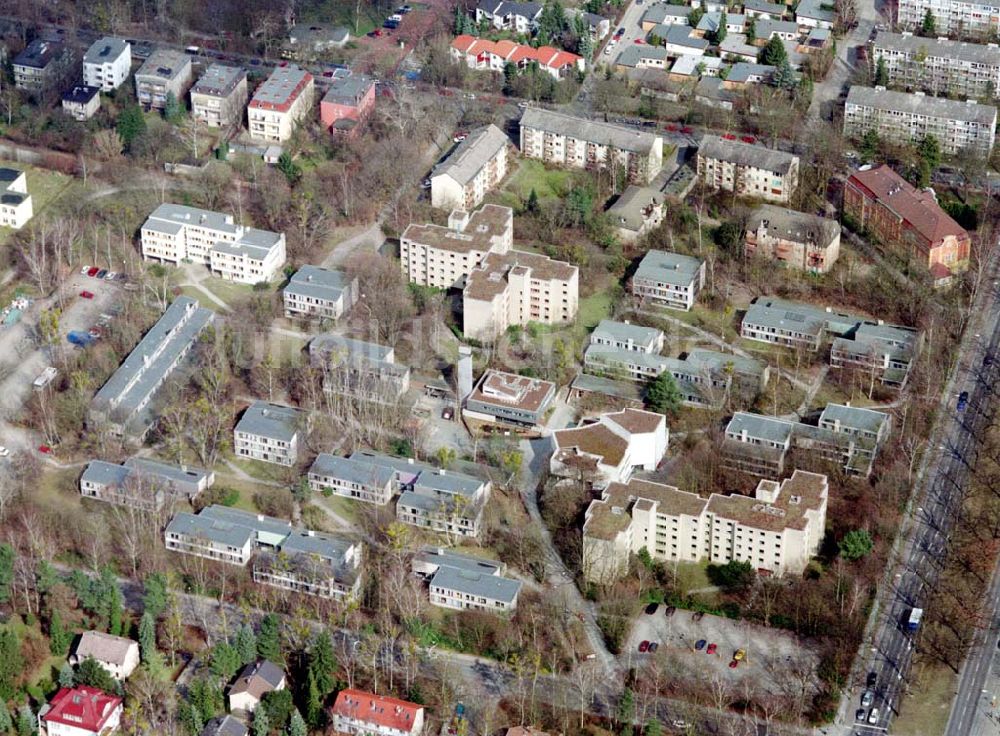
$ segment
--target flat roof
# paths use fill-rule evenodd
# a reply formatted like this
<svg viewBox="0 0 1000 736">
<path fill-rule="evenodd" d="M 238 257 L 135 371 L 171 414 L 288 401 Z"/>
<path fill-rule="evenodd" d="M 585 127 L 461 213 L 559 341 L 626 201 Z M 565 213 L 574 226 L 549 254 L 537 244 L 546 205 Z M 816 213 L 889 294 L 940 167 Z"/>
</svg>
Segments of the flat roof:
<svg viewBox="0 0 1000 736">
<path fill-rule="evenodd" d="M 644 345 L 655 343 L 663 336 L 663 332 L 657 328 L 649 327 L 603 318 L 591 334 L 590 339 L 592 343 L 595 338 L 625 342 L 630 341 L 637 344 Z"/>
<path fill-rule="evenodd" d="M 918 92 L 910 93 L 888 90 L 881 87 L 867 87 L 855 85 L 850 88 L 845 104 L 893 112 L 898 112 L 925 117 L 934 117 L 949 120 L 975 123 L 988 126 L 995 126 L 997 117 L 997 108 L 991 105 L 983 105 L 971 100 L 962 101 L 930 96 Z"/>
<path fill-rule="evenodd" d="M 688 286 L 695 280 L 704 262 L 700 259 L 695 257 L 668 251 L 649 250 L 643 258 L 633 277 L 680 286 Z"/>
<path fill-rule="evenodd" d="M 619 149 L 648 154 L 655 146 L 659 136 L 625 127 L 578 117 L 530 106 L 521 117 L 520 124 L 522 128 L 538 129 L 599 144 L 612 146 Z"/>
<path fill-rule="evenodd" d="M 153 77 L 169 81 L 184 75 L 190 75 L 192 64 L 190 56 L 182 52 L 164 48 L 156 48 L 136 72 L 136 77 Z"/>
<path fill-rule="evenodd" d="M 478 573 L 446 566 L 442 566 L 436 571 L 429 585 L 510 604 L 515 600 L 522 586 L 520 581 L 508 579 L 497 575 Z"/>
<path fill-rule="evenodd" d="M 996 44 L 979 44 L 942 38 L 929 38 L 916 36 L 909 32 L 895 33 L 888 31 L 878 31 L 873 43 L 873 57 L 877 59 L 880 54 L 880 49 L 916 56 L 941 58 L 952 61 L 1000 66 L 1000 47 Z"/>
<path fill-rule="evenodd" d="M 544 411 L 555 392 L 555 383 L 541 379 L 523 376 L 490 369 L 484 373 L 479 382 L 467 400 L 489 405 L 509 407 L 528 412 L 536 413 Z"/>
<path fill-rule="evenodd" d="M 235 431 L 289 442 L 299 433 L 298 423 L 302 412 L 295 408 L 262 401 L 257 401 L 248 407 L 235 427 Z"/>
<path fill-rule="evenodd" d="M 78 104 L 85 105 L 95 98 L 100 92 L 99 88 L 82 85 L 76 85 L 62 95 L 62 101 L 72 104 Z"/>
<path fill-rule="evenodd" d="M 286 293 L 333 301 L 340 299 L 343 292 L 351 287 L 352 282 L 348 277 L 345 272 L 337 269 L 328 269 L 311 265 L 303 265 L 292 276 L 283 290 Z"/>
<path fill-rule="evenodd" d="M 537 281 L 570 281 L 578 276 L 578 268 L 565 262 L 554 260 L 544 255 L 515 250 L 505 253 L 489 252 L 469 274 L 463 296 L 468 299 L 487 301 L 493 300 L 507 288 L 507 278 L 511 271 L 530 269 L 530 279 Z"/>
<path fill-rule="evenodd" d="M 310 473 L 333 477 L 343 481 L 357 483 L 362 485 L 383 488 L 391 482 L 395 475 L 394 469 L 386 465 L 367 459 L 335 456 L 331 454 L 321 453 L 316 458 L 309 470 Z"/>
<path fill-rule="evenodd" d="M 229 66 L 218 63 L 213 63 L 207 69 L 204 74 L 200 77 L 192 88 L 192 93 L 218 97 L 226 97 L 248 76 L 243 68 Z"/>
<path fill-rule="evenodd" d="M 323 98 L 324 102 L 348 105 L 357 105 L 369 92 L 374 86 L 374 80 L 369 76 L 362 74 L 351 74 L 350 76 L 334 78 Z"/>
<path fill-rule="evenodd" d="M 836 17 L 832 4 L 824 0 L 800 0 L 795 10 L 796 18 L 803 17 L 833 23 Z"/>
<path fill-rule="evenodd" d="M 314 78 L 309 72 L 293 64 L 281 67 L 276 67 L 269 77 L 255 90 L 250 106 L 269 108 L 281 107 L 289 104 L 300 94 L 302 89 Z"/>
<path fill-rule="evenodd" d="M 462 227 L 443 226 L 431 223 L 420 224 L 412 223 L 407 226 L 400 239 L 437 249 L 458 253 L 467 253 L 472 251 L 485 252 L 489 251 L 497 240 L 505 238 L 513 231 L 513 210 L 509 207 L 492 204 L 485 204 L 469 215 L 467 223 Z M 461 215 L 463 211 L 455 210 L 449 220 L 455 220 L 456 215 Z"/>
<path fill-rule="evenodd" d="M 112 62 L 121 56 L 121 55 L 130 51 L 130 45 L 125 40 L 115 37 L 105 36 L 92 44 L 84 54 L 83 61 L 86 64 L 103 64 Z"/>
<path fill-rule="evenodd" d="M 66 48 L 62 42 L 42 39 L 35 39 L 26 46 L 13 60 L 13 65 L 17 66 L 44 69 L 58 56 L 64 53 Z"/>
</svg>

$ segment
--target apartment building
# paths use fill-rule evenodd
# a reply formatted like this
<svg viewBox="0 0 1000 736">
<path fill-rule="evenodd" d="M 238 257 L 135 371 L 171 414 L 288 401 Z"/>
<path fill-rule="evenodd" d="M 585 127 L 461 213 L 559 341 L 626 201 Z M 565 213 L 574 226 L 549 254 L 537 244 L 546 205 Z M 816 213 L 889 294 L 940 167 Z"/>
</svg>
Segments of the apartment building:
<svg viewBox="0 0 1000 736">
<path fill-rule="evenodd" d="M 1000 48 L 995 44 L 978 44 L 941 38 L 928 38 L 917 36 L 910 32 L 895 33 L 888 31 L 879 31 L 871 45 L 869 59 L 875 69 L 882 60 L 888 75 L 888 84 L 909 91 L 923 91 L 929 94 L 952 97 L 971 98 L 1000 97 Z"/>
<path fill-rule="evenodd" d="M 28 191 L 27 176 L 25 171 L 0 166 L 0 226 L 8 227 L 14 229 L 21 229 L 33 217 L 33 204 L 31 195 Z"/>
<path fill-rule="evenodd" d="M 377 695 L 354 689 L 343 689 L 338 694 L 336 700 L 329 713 L 329 718 L 334 732 L 346 736 L 420 736 L 424 723 L 424 706 L 383 695 Z"/>
<path fill-rule="evenodd" d="M 123 39 L 112 37 L 103 37 L 92 44 L 83 56 L 83 84 L 107 92 L 115 91 L 126 81 L 131 71 L 131 45 Z"/>
<path fill-rule="evenodd" d="M 632 243 L 648 232 L 659 226 L 663 218 L 665 197 L 663 193 L 653 188 L 630 185 L 606 211 L 622 243 Z"/>
<path fill-rule="evenodd" d="M 146 111 L 153 109 L 163 110 L 170 95 L 180 103 L 184 100 L 186 93 L 192 82 L 193 70 L 191 57 L 183 52 L 170 49 L 157 48 L 146 60 L 135 74 L 136 95 L 139 103 Z"/>
<path fill-rule="evenodd" d="M 922 349 L 923 341 L 921 333 L 911 328 L 879 323 L 864 322 L 847 335 L 837 337 L 831 342 L 830 365 L 834 368 L 853 368 L 870 377 L 873 383 L 876 379 L 886 388 L 900 389 L 905 386 L 914 360 Z"/>
<path fill-rule="evenodd" d="M 523 325 L 533 322 L 544 324 L 563 324 L 575 320 L 579 304 L 579 269 L 575 266 L 537 254 L 514 250 L 505 253 L 489 252 L 469 275 L 463 293 L 463 332 L 468 337 L 481 340 L 492 340 L 512 325 Z"/>
<path fill-rule="evenodd" d="M 502 576 L 506 565 L 494 561 L 467 556 L 441 548 L 428 548 L 415 554 L 411 563 L 413 572 L 427 582 L 430 604 L 454 610 L 477 610 L 491 612 L 509 612 L 515 610 L 522 582 Z"/>
<path fill-rule="evenodd" d="M 227 127 L 241 124 L 248 99 L 248 86 L 246 70 L 213 62 L 190 90 L 192 116 L 211 127 Z"/>
<path fill-rule="evenodd" d="M 287 319 L 302 319 L 335 321 L 351 310 L 359 295 L 358 277 L 351 278 L 342 270 L 333 270 L 311 265 L 304 265 L 290 278 L 288 283 L 282 291 L 284 314 Z"/>
<path fill-rule="evenodd" d="M 275 464 L 289 466 L 294 465 L 297 460 L 299 437 L 304 428 L 307 418 L 306 414 L 294 408 L 262 401 L 256 401 L 245 410 L 234 430 L 234 452 L 238 456 Z"/>
<path fill-rule="evenodd" d="M 896 25 L 906 30 L 915 31 L 921 28 L 928 10 L 934 20 L 936 32 L 941 35 L 980 38 L 992 38 L 1000 29 L 1000 5 L 969 0 L 898 0 Z"/>
<path fill-rule="evenodd" d="M 447 227 L 429 223 L 408 225 L 400 238 L 400 263 L 404 274 L 411 283 L 443 289 L 464 288 L 471 272 L 481 263 L 488 253 L 506 254 L 511 250 L 513 242 L 513 209 L 489 203 L 472 212 L 462 209 L 455 209 L 449 215 Z"/>
<path fill-rule="evenodd" d="M 700 181 L 708 188 L 733 192 L 739 196 L 751 197 L 771 202 L 788 203 L 798 185 L 799 167 L 799 158 L 791 154 L 713 135 L 704 135 L 698 149 L 696 169 Z"/>
<path fill-rule="evenodd" d="M 396 363 L 394 348 L 330 333 L 325 333 L 314 338 L 308 346 L 311 362 L 323 371 L 323 390 L 336 394 L 359 397 L 369 401 L 380 402 L 396 401 L 409 389 L 410 371 L 408 366 Z"/>
<path fill-rule="evenodd" d="M 68 659 L 70 665 L 77 666 L 89 658 L 93 659 L 110 675 L 117 680 L 122 681 L 128 678 L 140 663 L 139 643 L 131 639 L 98 631 L 83 631 L 72 654 Z"/>
<path fill-rule="evenodd" d="M 150 214 L 140 232 L 143 259 L 178 264 L 185 260 L 207 265 L 214 276 L 227 280 L 252 284 L 273 280 L 279 273 L 286 260 L 286 243 L 284 234 L 247 227 L 235 223 L 231 215 L 165 202 Z"/>
<path fill-rule="evenodd" d="M 349 137 L 357 134 L 374 109 L 376 98 L 376 87 L 375 80 L 365 74 L 352 74 L 345 77 L 335 77 L 329 85 L 326 93 L 320 103 L 320 118 L 325 130 Z"/>
<path fill-rule="evenodd" d="M 783 473 L 789 453 L 793 451 L 841 466 L 850 474 L 868 476 L 880 446 L 887 436 L 890 428 L 890 416 L 881 412 L 842 405 L 828 404 L 821 414 L 817 425 L 788 421 L 774 417 L 742 412 L 735 413 L 726 427 L 722 448 L 722 464 L 728 468 L 753 475 L 764 476 Z"/>
<path fill-rule="evenodd" d="M 386 505 L 399 489 L 396 470 L 391 466 L 380 463 L 366 457 L 342 457 L 321 453 L 317 457 L 308 472 L 307 477 L 310 487 L 313 491 L 340 496 L 377 505 Z"/>
<path fill-rule="evenodd" d="M 837 221 L 810 214 L 770 205 L 761 205 L 750 216 L 746 229 L 744 251 L 747 257 L 755 256 L 781 263 L 787 267 L 816 274 L 829 272 L 839 256 L 841 228 Z"/>
<path fill-rule="evenodd" d="M 254 93 L 247 110 L 249 134 L 253 138 L 274 143 L 280 143 L 289 139 L 296 125 L 307 118 L 312 112 L 315 93 L 315 85 L 313 75 L 295 65 L 276 67 L 269 77 Z"/>
<path fill-rule="evenodd" d="M 507 173 L 509 140 L 505 132 L 491 123 L 484 128 L 471 132 L 445 160 L 435 166 L 430 177 L 432 206 L 442 208 L 454 208 L 469 211 L 481 203 L 487 193 L 497 187 Z"/>
<path fill-rule="evenodd" d="M 492 41 L 468 35 L 459 35 L 453 41 L 450 47 L 450 56 L 455 63 L 464 63 L 471 69 L 502 73 L 508 64 L 520 69 L 526 69 L 533 66 L 549 74 L 557 80 L 584 73 L 586 63 L 583 57 L 552 46 L 533 47 L 508 40 Z"/>
<path fill-rule="evenodd" d="M 608 486 L 599 500 L 592 501 L 586 512 L 583 530 L 583 572 L 588 580 L 599 583 L 612 582 L 626 573 L 631 555 L 645 549 L 655 561 L 699 562 L 707 560 L 716 565 L 735 561 L 750 562 L 756 570 L 778 575 L 800 574 L 818 552 L 824 534 L 829 489 L 827 476 L 798 470 L 781 483 L 766 479 L 760 480 L 753 496 L 712 494 L 707 498 L 666 485 L 633 479 L 629 484 L 615 483 Z"/>
<path fill-rule="evenodd" d="M 12 61 L 15 87 L 32 95 L 39 96 L 58 91 L 73 76 L 74 56 L 73 51 L 62 42 L 42 39 L 36 39 L 31 42 Z"/>
<path fill-rule="evenodd" d="M 537 2 L 513 2 L 506 0 L 485 0 L 476 7 L 474 16 L 477 24 L 487 21 L 498 30 L 510 30 L 520 34 L 530 34 L 535 30 L 543 9 L 543 3 Z"/>
<path fill-rule="evenodd" d="M 853 221 L 853 227 L 869 231 L 886 247 L 895 249 L 906 256 L 924 263 L 930 268 L 940 265 L 952 272 L 963 270 L 970 256 L 971 238 L 968 232 L 963 228 L 940 207 L 932 191 L 917 189 L 886 165 L 879 166 L 854 172 L 846 182 L 843 195 L 843 215 Z"/>
<path fill-rule="evenodd" d="M 485 372 L 471 394 L 466 398 L 463 413 L 464 417 L 492 423 L 504 423 L 519 427 L 535 427 L 544 421 L 545 415 L 555 396 L 557 386 L 549 381 L 517 375 L 491 369 Z"/>
<path fill-rule="evenodd" d="M 594 421 L 583 421 L 576 428 L 557 430 L 552 434 L 554 449 L 549 465 L 551 474 L 584 482 L 601 489 L 614 482 L 626 483 L 636 469 L 654 471 L 664 457 L 668 444 L 669 435 L 664 414 L 629 408 L 620 411 L 602 414 Z"/>
<path fill-rule="evenodd" d="M 584 355 L 584 370 L 591 373 L 644 382 L 653 378 L 663 372 L 666 361 L 660 354 L 664 343 L 664 334 L 657 329 L 603 319 L 591 334 Z"/>
<path fill-rule="evenodd" d="M 117 505 L 136 507 L 146 510 L 157 510 L 173 500 L 180 500 L 191 502 L 214 483 L 215 477 L 214 472 L 184 465 L 174 465 L 147 458 L 136 456 L 119 465 L 99 460 L 90 461 L 81 476 L 79 484 L 81 496 Z"/>
<path fill-rule="evenodd" d="M 353 600 L 359 592 L 361 580 L 360 573 L 363 551 L 360 543 L 342 534 L 307 531 L 294 531 L 285 538 L 276 549 L 262 549 L 253 557 L 252 574 L 254 582 L 292 592 L 333 600 Z"/>
<path fill-rule="evenodd" d="M 672 375 L 685 403 L 697 407 L 721 406 L 728 397 L 736 394 L 752 401 L 766 386 L 769 379 L 769 367 L 764 363 L 755 359 L 704 349 L 694 349 L 677 358 L 665 358 L 665 370 Z"/>
<path fill-rule="evenodd" d="M 608 319 L 603 319 L 589 336 L 589 345 L 613 350 L 629 352 L 637 352 L 649 354 L 658 354 L 663 348 L 665 336 L 663 332 L 656 328 L 630 324 L 628 321 L 620 322 Z"/>
<path fill-rule="evenodd" d="M 89 410 L 88 425 L 106 425 L 114 434 L 142 440 L 155 423 L 156 417 L 151 405 L 160 388 L 181 364 L 193 348 L 200 334 L 214 320 L 214 312 L 200 307 L 198 302 L 190 297 L 180 296 L 173 301 L 161 317 L 150 329 L 115 372 L 94 396 Z"/>
<path fill-rule="evenodd" d="M 648 184 L 661 169 L 663 155 L 662 138 L 655 134 L 606 123 L 593 121 L 540 108 L 525 109 L 520 122 L 520 150 L 524 156 L 574 168 L 609 168 L 626 172 L 630 182 Z"/>
<path fill-rule="evenodd" d="M 38 731 L 49 736 L 104 736 L 118 732 L 123 711 L 123 698 L 86 685 L 79 685 L 72 688 L 61 687 L 57 692 L 41 709 L 38 714 Z"/>
<path fill-rule="evenodd" d="M 882 139 L 907 144 L 931 135 L 937 139 L 944 153 L 952 155 L 964 153 L 988 156 L 994 145 L 997 116 L 996 107 L 979 104 L 973 100 L 959 101 L 927 96 L 921 91 L 911 93 L 891 91 L 880 86 L 872 87 L 851 86 L 845 105 L 843 135 L 860 140 L 868 131 L 875 130 Z"/>
<path fill-rule="evenodd" d="M 79 122 L 86 121 L 95 115 L 100 108 L 100 90 L 95 87 L 77 85 L 63 93 L 61 100 L 62 109 L 69 115 Z"/>
<path fill-rule="evenodd" d="M 692 308 L 705 282 L 705 262 L 697 258 L 667 251 L 649 250 L 643 258 L 632 279 L 632 292 L 637 298 L 650 301 L 670 308 L 688 311 Z"/>
<path fill-rule="evenodd" d="M 836 14 L 832 6 L 822 0 L 800 0 L 795 9 L 795 18 L 799 26 L 803 28 L 818 28 L 832 30 L 836 22 Z"/>
</svg>

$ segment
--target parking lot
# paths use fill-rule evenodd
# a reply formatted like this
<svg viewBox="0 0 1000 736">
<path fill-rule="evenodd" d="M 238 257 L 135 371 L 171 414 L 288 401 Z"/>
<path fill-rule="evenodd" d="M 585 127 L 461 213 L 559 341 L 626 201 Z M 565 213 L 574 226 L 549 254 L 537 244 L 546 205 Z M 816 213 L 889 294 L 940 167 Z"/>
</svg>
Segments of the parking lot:
<svg viewBox="0 0 1000 736">
<path fill-rule="evenodd" d="M 666 606 L 661 605 L 654 615 L 640 614 L 632 629 L 627 651 L 622 655 L 629 667 L 639 665 L 651 655 L 638 653 L 638 647 L 642 641 L 658 642 L 658 653 L 677 655 L 681 662 L 689 662 L 693 671 L 705 675 L 717 675 L 734 683 L 750 680 L 774 693 L 788 695 L 791 687 L 802 688 L 803 682 L 812 683 L 818 660 L 816 654 L 789 632 L 707 614 L 696 622 L 694 612 L 679 610 L 669 617 L 665 615 Z M 736 669 L 729 666 L 739 648 L 747 653 Z M 717 645 L 714 654 L 706 653 L 711 644 Z M 696 644 L 702 640 L 706 643 L 697 651 Z"/>
</svg>

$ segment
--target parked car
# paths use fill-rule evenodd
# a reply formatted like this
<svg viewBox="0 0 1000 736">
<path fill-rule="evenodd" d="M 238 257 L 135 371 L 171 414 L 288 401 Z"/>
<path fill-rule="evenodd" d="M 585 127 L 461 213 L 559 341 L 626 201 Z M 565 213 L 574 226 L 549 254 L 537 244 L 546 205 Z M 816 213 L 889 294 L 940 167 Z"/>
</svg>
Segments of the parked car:
<svg viewBox="0 0 1000 736">
<path fill-rule="evenodd" d="M 656 613 L 658 609 L 658 603 L 653 602 L 647 605 L 645 609 L 645 615 L 652 615 Z"/>
<path fill-rule="evenodd" d="M 112 282 L 118 279 L 118 272 L 110 271 L 104 278 L 105 282 L 106 281 Z"/>
<path fill-rule="evenodd" d="M 459 143 L 467 139 L 467 133 L 457 133 L 453 138 L 453 142 Z"/>
<path fill-rule="evenodd" d="M 85 290 L 80 292 L 79 296 L 82 298 L 87 299 L 92 299 L 94 298 L 94 294 L 89 291 Z"/>
<path fill-rule="evenodd" d="M 742 661 L 746 656 L 746 651 L 743 649 L 738 649 L 735 653 L 733 659 L 736 661 Z"/>
<path fill-rule="evenodd" d="M 49 445 L 43 444 L 38 447 L 38 451 L 44 454 L 52 454 L 52 449 Z"/>
<path fill-rule="evenodd" d="M 521 109 L 525 109 L 529 107 L 529 103 L 526 101 L 521 100 L 517 105 L 517 107 Z"/>
<path fill-rule="evenodd" d="M 98 273 L 100 269 L 96 267 L 92 267 L 87 270 L 87 275 L 90 277 L 95 277 L 97 273 Z"/>
<path fill-rule="evenodd" d="M 453 417 L 453 410 L 449 407 L 445 407 L 442 412 L 442 418 L 450 421 Z"/>
<path fill-rule="evenodd" d="M 733 669 L 737 668 L 739 664 L 739 660 L 735 659 L 731 660 L 729 664 L 729 668 Z"/>
<path fill-rule="evenodd" d="M 0 457 L 7 457 L 11 454 L 8 448 L 4 446 L 0 446 Z"/>
<path fill-rule="evenodd" d="M 706 653 L 713 656 L 717 651 L 717 643 L 711 643 L 707 646 Z"/>
<path fill-rule="evenodd" d="M 856 711 L 856 721 L 864 721 L 866 717 L 866 710 L 862 708 Z"/>
<path fill-rule="evenodd" d="M 655 653 L 658 649 L 658 642 L 653 641 L 655 642 L 650 642 L 648 649 L 649 654 L 650 653 Z"/>
<path fill-rule="evenodd" d="M 106 269 L 101 269 L 95 274 L 95 278 L 103 280 L 109 271 Z"/>
<path fill-rule="evenodd" d="M 676 611 L 676 607 L 672 605 L 669 605 L 665 610 L 665 616 L 668 617 L 673 616 L 673 615 Z"/>
<path fill-rule="evenodd" d="M 701 621 L 704 616 L 704 612 L 702 611 L 696 611 L 692 617 L 692 621 L 697 622 Z"/>
<path fill-rule="evenodd" d="M 90 268 L 90 266 L 83 266 L 80 272 L 81 275 L 88 275 Z"/>
<path fill-rule="evenodd" d="M 699 639 L 695 644 L 695 651 L 699 651 L 705 647 L 707 642 L 703 639 Z"/>
<path fill-rule="evenodd" d="M 649 640 L 643 640 L 638 646 L 638 650 L 640 653 L 644 653 L 648 651 L 650 644 Z"/>
<path fill-rule="evenodd" d="M 619 38 L 623 36 L 625 32 L 625 28 L 623 27 L 619 27 L 616 31 L 614 35 L 614 36 Z"/>
<path fill-rule="evenodd" d="M 861 706 L 864 708 L 869 708 L 873 702 L 874 696 L 871 690 L 865 690 L 862 696 L 861 701 Z"/>
<path fill-rule="evenodd" d="M 756 144 L 756 139 L 754 136 L 746 135 L 745 136 L 741 136 L 740 140 L 744 143 L 751 144 Z"/>
<path fill-rule="evenodd" d="M 877 674 L 874 672 L 869 672 L 866 679 L 866 686 L 869 688 L 875 688 L 877 681 Z"/>
<path fill-rule="evenodd" d="M 880 713 L 878 708 L 872 708 L 869 714 L 868 719 L 868 723 L 873 725 L 878 722 Z"/>
<path fill-rule="evenodd" d="M 963 391 L 958 395 L 957 407 L 957 411 L 961 412 L 965 410 L 967 406 L 969 397 L 968 391 Z"/>
<path fill-rule="evenodd" d="M 984 356 L 982 363 L 983 367 L 988 367 L 992 366 L 994 362 L 994 358 L 992 354 L 988 353 Z"/>
<path fill-rule="evenodd" d="M 431 180 L 429 178 L 425 178 L 421 183 L 421 189 L 426 190 L 431 188 L 432 184 Z"/>
</svg>

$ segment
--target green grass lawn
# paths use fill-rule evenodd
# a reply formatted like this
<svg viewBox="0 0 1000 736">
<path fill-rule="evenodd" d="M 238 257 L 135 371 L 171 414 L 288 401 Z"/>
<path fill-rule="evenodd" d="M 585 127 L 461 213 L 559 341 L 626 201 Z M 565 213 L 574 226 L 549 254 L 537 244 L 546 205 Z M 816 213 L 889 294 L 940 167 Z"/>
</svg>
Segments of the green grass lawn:
<svg viewBox="0 0 1000 736">
<path fill-rule="evenodd" d="M 55 201 L 75 183 L 75 178 L 51 170 L 35 167 L 20 163 L 5 162 L 4 167 L 27 171 L 27 185 L 32 201 L 33 219 L 38 217 L 45 209 Z M 0 226 L 0 243 L 4 242 L 14 231 L 10 228 Z"/>
<path fill-rule="evenodd" d="M 563 197 L 567 186 L 572 177 L 571 172 L 555 169 L 546 169 L 541 162 L 534 160 L 523 160 L 518 163 L 518 168 L 508 179 L 505 189 L 525 201 L 533 188 L 540 199 Z"/>
<path fill-rule="evenodd" d="M 953 697 L 957 687 L 957 676 L 948 668 L 935 662 L 930 662 L 918 656 L 917 662 L 913 668 L 915 677 L 911 678 L 909 692 L 900 705 L 900 715 L 894 720 L 893 731 L 903 736 L 935 736 L 945 731 Z"/>
<path fill-rule="evenodd" d="M 580 300 L 579 305 L 578 319 L 577 322 L 588 330 L 595 328 L 600 321 L 608 317 L 611 313 L 612 301 L 611 294 L 606 291 L 600 291 Z"/>
<path fill-rule="evenodd" d="M 290 469 L 284 466 L 235 456 L 227 452 L 224 459 L 254 478 L 267 482 L 275 482 L 287 486 L 290 475 Z"/>
<path fill-rule="evenodd" d="M 352 500 L 344 497 L 335 495 L 327 496 L 321 493 L 315 493 L 313 496 L 313 502 L 322 505 L 338 516 L 352 523 L 356 523 L 359 519 L 360 509 L 359 507 L 361 502 Z"/>
</svg>

